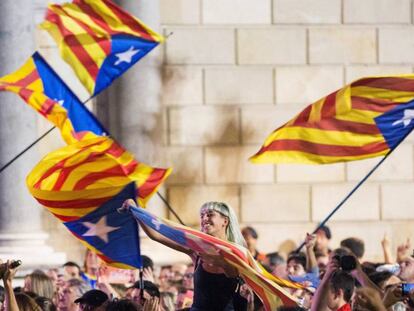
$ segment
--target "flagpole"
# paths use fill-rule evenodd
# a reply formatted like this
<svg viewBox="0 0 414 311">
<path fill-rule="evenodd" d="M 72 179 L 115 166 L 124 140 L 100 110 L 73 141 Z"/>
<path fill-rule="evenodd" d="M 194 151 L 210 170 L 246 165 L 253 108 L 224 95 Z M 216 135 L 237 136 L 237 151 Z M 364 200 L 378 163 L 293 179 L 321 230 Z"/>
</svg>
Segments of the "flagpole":
<svg viewBox="0 0 414 311">
<path fill-rule="evenodd" d="M 358 182 L 358 183 L 345 197 L 323 220 L 315 229 L 312 233 L 313 234 L 314 234 L 326 224 L 330 219 L 344 204 L 362 185 L 378 168 L 405 139 L 409 134 L 413 131 L 414 127 L 409 131 L 407 132 L 395 146 L 395 147 L 388 152 L 368 173 L 362 180 Z M 303 243 L 293 252 L 298 252 L 302 249 L 305 244 L 305 242 L 301 242 Z"/>
</svg>

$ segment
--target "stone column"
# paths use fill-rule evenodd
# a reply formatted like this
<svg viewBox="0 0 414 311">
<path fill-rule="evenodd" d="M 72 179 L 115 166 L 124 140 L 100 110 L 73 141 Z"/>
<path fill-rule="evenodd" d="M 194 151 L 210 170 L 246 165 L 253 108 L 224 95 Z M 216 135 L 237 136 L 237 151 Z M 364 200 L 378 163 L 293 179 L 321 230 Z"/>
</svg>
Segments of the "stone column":
<svg viewBox="0 0 414 311">
<path fill-rule="evenodd" d="M 28 173 L 39 160 L 36 148 L 32 148 L 0 174 L 0 259 L 7 259 L 18 258 L 22 259 L 25 267 L 45 265 L 54 258 L 48 257 L 51 249 L 45 246 L 46 234 L 41 232 L 41 209 L 37 202 L 30 195 L 25 184 L 25 179 Z M 31 55 L 34 51 L 33 18 L 33 8 L 32 1 L 18 0 L 1 0 L 0 5 L 0 63 L 0 76 L 13 72 L 23 64 Z M 38 137 L 36 126 L 37 114 L 16 95 L 8 92 L 0 92 L 0 162 L 2 166 L 21 151 Z"/>
</svg>

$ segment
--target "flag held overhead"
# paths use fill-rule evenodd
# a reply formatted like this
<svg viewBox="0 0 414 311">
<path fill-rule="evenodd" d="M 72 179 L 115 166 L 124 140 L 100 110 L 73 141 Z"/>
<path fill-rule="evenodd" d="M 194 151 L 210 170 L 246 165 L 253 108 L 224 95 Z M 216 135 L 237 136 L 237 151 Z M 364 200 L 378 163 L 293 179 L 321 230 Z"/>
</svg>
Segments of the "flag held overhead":
<svg viewBox="0 0 414 311">
<path fill-rule="evenodd" d="M 402 75 L 400 76 L 391 76 L 362 78 L 327 96 L 307 107 L 294 118 L 274 131 L 268 136 L 260 150 L 249 159 L 254 163 L 295 163 L 322 164 L 357 160 L 374 157 L 386 154 L 396 147 L 414 128 L 414 75 Z"/>
</svg>

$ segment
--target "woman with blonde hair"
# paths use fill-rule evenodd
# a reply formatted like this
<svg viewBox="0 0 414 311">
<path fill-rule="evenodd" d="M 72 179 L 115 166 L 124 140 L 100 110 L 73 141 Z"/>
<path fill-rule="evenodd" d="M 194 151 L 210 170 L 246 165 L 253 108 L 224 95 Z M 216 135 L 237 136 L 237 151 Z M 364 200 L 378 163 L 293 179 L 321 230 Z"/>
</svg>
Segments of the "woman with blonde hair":
<svg viewBox="0 0 414 311">
<path fill-rule="evenodd" d="M 185 253 L 190 256 L 194 264 L 195 269 L 194 274 L 194 298 L 191 310 L 196 311 L 214 310 L 217 311 L 230 311 L 235 310 L 233 304 L 233 298 L 239 282 L 237 269 L 227 263 L 222 256 L 215 256 L 198 253 L 190 249 L 185 248 L 143 224 L 142 227 L 150 238 L 178 251 Z M 245 246 L 245 242 L 240 230 L 236 215 L 230 206 L 221 202 L 207 202 L 201 206 L 200 213 L 200 221 L 201 231 L 207 234 L 223 240 L 228 241 Z M 125 204 L 133 204 L 129 199 Z"/>
<path fill-rule="evenodd" d="M 55 291 L 54 284 L 51 278 L 48 277 L 47 274 L 40 270 L 34 270 L 31 274 L 27 275 L 25 279 L 24 290 L 26 292 L 32 292 L 40 296 L 48 298 L 53 299 Z"/>
</svg>

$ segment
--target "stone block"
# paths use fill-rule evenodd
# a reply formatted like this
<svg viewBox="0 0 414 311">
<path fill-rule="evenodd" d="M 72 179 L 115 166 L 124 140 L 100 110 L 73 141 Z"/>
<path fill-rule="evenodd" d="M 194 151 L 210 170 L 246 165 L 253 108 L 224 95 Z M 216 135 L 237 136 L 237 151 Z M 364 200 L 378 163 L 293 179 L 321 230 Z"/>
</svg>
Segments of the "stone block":
<svg viewBox="0 0 414 311">
<path fill-rule="evenodd" d="M 203 17 L 203 23 L 206 24 L 271 24 L 271 0 L 249 1 L 251 0 L 209 0 L 207 1 L 202 1 Z"/>
<path fill-rule="evenodd" d="M 333 221 L 348 221 L 371 220 L 379 220 L 380 216 L 379 205 L 379 186 L 372 184 L 366 184 L 358 189 L 348 200 L 332 218 Z M 321 221 L 333 210 L 352 189 L 356 185 L 352 184 L 338 184 L 320 185 L 314 185 L 312 188 L 312 221 Z"/>
<path fill-rule="evenodd" d="M 163 70 L 163 86 L 162 99 L 165 105 L 180 105 L 203 104 L 203 75 L 202 68 L 197 66 L 166 66 Z"/>
<path fill-rule="evenodd" d="M 343 69 L 339 66 L 328 66 L 324 67 L 318 66 L 291 66 L 289 67 L 280 67 L 276 69 L 276 77 L 275 81 L 276 95 L 276 100 L 277 104 L 294 104 L 303 103 L 310 104 L 344 86 L 343 77 Z"/>
<path fill-rule="evenodd" d="M 300 111 L 293 109 L 282 108 L 273 106 L 258 105 L 253 107 L 242 107 L 241 112 L 242 141 L 245 144 L 262 144 L 268 135 L 276 129 L 284 124 L 296 115 Z"/>
<path fill-rule="evenodd" d="M 409 182 L 405 183 L 382 184 L 382 218 L 385 220 L 414 220 L 414 215 L 412 212 L 413 207 L 412 190 L 414 186 L 414 183 Z"/>
<path fill-rule="evenodd" d="M 381 165 L 373 174 L 368 181 L 406 181 L 413 180 L 413 145 L 408 143 L 399 146 Z M 380 158 L 373 158 L 369 159 L 347 163 L 347 180 L 357 181 L 362 179 L 380 160 Z"/>
<path fill-rule="evenodd" d="M 308 186 L 304 185 L 251 185 L 242 187 L 241 198 L 241 221 L 246 222 L 261 222 L 265 223 L 272 222 L 276 223 L 290 221 L 295 222 L 308 221 L 310 208 L 310 190 Z"/>
<path fill-rule="evenodd" d="M 301 183 L 302 182 L 310 183 L 325 182 L 340 182 L 345 180 L 345 168 L 343 163 L 337 163 L 339 164 L 320 165 L 316 165 L 284 164 L 277 165 L 276 176 L 276 180 L 278 183 L 295 182 Z"/>
<path fill-rule="evenodd" d="M 309 58 L 311 64 L 324 64 L 347 63 L 366 63 L 368 64 L 376 62 L 376 32 L 374 28 L 349 27 L 345 28 L 335 27 L 316 27 L 309 30 Z"/>
<path fill-rule="evenodd" d="M 165 33 L 173 32 L 173 34 L 165 44 L 166 46 L 166 60 L 168 64 L 234 64 L 235 60 L 235 32 L 231 29 L 207 28 L 167 28 Z"/>
<path fill-rule="evenodd" d="M 273 183 L 274 179 L 274 167 L 271 165 L 259 165 L 249 162 L 248 159 L 251 156 L 257 151 L 257 147 L 235 146 L 231 146 L 227 147 L 207 147 L 205 153 L 205 170 L 206 182 L 209 184 L 244 183 Z"/>
<path fill-rule="evenodd" d="M 165 151 L 167 160 L 165 165 L 173 168 L 172 174 L 168 178 L 166 181 L 168 185 L 181 184 L 198 184 L 203 182 L 203 152 L 202 148 L 194 147 L 168 147 Z"/>
<path fill-rule="evenodd" d="M 343 6 L 344 6 L 344 23 L 369 24 L 374 24 L 403 23 L 407 24 L 411 23 L 411 0 L 366 0 L 362 1 L 354 0 L 344 0 Z"/>
<path fill-rule="evenodd" d="M 350 83 L 358 79 L 371 76 L 393 75 L 404 74 L 413 72 L 413 68 L 408 65 L 400 65 L 402 66 L 394 65 L 396 66 L 388 65 L 383 65 L 381 66 L 352 66 L 346 67 L 345 72 L 345 77 L 346 83 Z"/>
<path fill-rule="evenodd" d="M 159 4 L 160 6 L 161 24 L 199 24 L 200 22 L 201 9 L 199 0 L 176 0 L 173 2 L 170 0 L 160 0 Z"/>
<path fill-rule="evenodd" d="M 175 187 L 170 187 L 168 191 L 168 198 L 172 208 L 173 208 L 186 225 L 199 225 L 199 211 L 203 203 L 210 201 L 219 201 L 227 203 L 235 210 L 236 214 L 239 214 L 239 190 L 237 186 L 179 186 Z M 170 219 L 175 220 L 174 216 L 170 214 Z"/>
<path fill-rule="evenodd" d="M 311 1 L 305 0 L 273 0 L 273 17 L 274 23 L 303 24 L 332 24 L 341 23 L 341 0 L 315 0 Z"/>
<path fill-rule="evenodd" d="M 171 145 L 193 145 L 216 144 L 234 144 L 240 142 L 239 133 L 239 113 L 237 108 L 233 107 L 188 106 L 187 106 L 185 107 L 170 107 L 169 112 L 170 138 Z"/>
<path fill-rule="evenodd" d="M 382 63 L 400 64 L 407 63 L 414 63 L 414 26 L 400 26 L 402 27 L 379 28 L 379 62 Z"/>
<path fill-rule="evenodd" d="M 207 104 L 255 104 L 259 103 L 266 104 L 273 104 L 273 72 L 272 68 L 229 67 L 224 67 L 220 68 L 207 68 L 205 71 L 205 96 Z"/>
<path fill-rule="evenodd" d="M 238 29 L 238 62 L 241 64 L 304 64 L 306 61 L 306 30 L 299 28 L 259 28 L 255 29 Z"/>
</svg>

